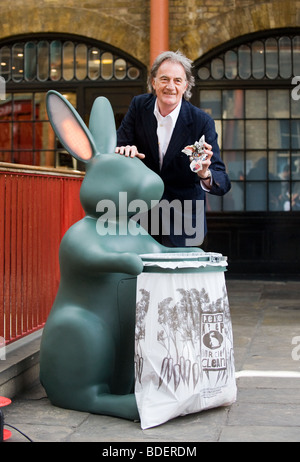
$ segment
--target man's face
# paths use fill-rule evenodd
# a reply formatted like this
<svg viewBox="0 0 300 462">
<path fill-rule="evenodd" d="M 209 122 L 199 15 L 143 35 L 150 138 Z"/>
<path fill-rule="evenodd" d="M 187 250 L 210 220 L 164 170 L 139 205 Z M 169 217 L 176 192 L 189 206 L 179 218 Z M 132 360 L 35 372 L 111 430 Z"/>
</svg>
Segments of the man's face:
<svg viewBox="0 0 300 462">
<path fill-rule="evenodd" d="M 186 80 L 186 75 L 183 66 L 180 64 L 167 60 L 162 63 L 157 72 L 156 77 L 152 81 L 152 85 L 156 92 L 159 109 L 162 115 L 165 116 L 171 112 L 180 102 L 188 84 Z"/>
</svg>

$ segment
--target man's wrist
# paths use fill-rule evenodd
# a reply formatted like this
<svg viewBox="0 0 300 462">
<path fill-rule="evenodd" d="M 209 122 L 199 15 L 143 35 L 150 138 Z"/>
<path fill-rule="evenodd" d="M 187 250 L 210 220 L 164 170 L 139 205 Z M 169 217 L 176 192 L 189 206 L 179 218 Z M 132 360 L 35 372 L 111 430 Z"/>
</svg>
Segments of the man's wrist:
<svg viewBox="0 0 300 462">
<path fill-rule="evenodd" d="M 207 172 L 207 176 L 206 177 L 202 177 L 199 175 L 198 175 L 201 180 L 204 181 L 202 180 L 207 180 L 211 178 L 212 175 L 210 170 L 208 168 Z"/>
</svg>

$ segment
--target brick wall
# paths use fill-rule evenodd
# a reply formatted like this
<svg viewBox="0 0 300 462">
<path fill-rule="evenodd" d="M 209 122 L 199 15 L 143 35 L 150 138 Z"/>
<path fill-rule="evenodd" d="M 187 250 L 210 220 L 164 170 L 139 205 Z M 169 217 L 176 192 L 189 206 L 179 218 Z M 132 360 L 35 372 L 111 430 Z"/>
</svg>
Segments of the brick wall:
<svg viewBox="0 0 300 462">
<path fill-rule="evenodd" d="M 0 2 L 0 39 L 14 35 L 43 32 L 58 32 L 76 34 L 94 38 L 107 43 L 123 50 L 148 65 L 150 53 L 149 47 L 150 39 L 150 0 L 88 0 L 84 1 L 74 0 L 14 0 L 14 2 Z M 170 50 L 182 49 L 193 61 L 211 49 L 229 40 L 242 35 L 265 29 L 287 27 L 298 27 L 300 23 L 300 1 L 292 0 L 169 0 L 169 9 L 170 13 L 169 26 L 170 30 L 169 39 Z"/>
<path fill-rule="evenodd" d="M 227 41 L 240 36 L 258 31 L 276 28 L 299 27 L 300 23 L 300 1 L 284 0 L 171 0 L 170 5 L 170 47 L 180 49 L 193 60 L 198 58 L 211 49 Z"/>
</svg>

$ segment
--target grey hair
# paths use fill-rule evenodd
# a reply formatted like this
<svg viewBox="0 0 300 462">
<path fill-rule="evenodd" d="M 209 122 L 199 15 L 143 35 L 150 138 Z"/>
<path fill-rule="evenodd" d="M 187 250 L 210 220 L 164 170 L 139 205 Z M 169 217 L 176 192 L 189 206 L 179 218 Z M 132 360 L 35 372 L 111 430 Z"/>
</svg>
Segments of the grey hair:
<svg viewBox="0 0 300 462">
<path fill-rule="evenodd" d="M 167 60 L 177 64 L 181 64 L 185 71 L 186 77 L 188 84 L 186 91 L 184 93 L 184 97 L 187 101 L 191 98 L 192 94 L 191 90 L 195 83 L 195 79 L 192 73 L 192 61 L 189 59 L 178 50 L 177 52 L 168 51 L 164 52 L 157 56 L 152 65 L 148 79 L 148 88 L 151 93 L 155 94 L 155 90 L 152 85 L 152 81 L 156 76 L 159 68 L 162 63 Z"/>
</svg>

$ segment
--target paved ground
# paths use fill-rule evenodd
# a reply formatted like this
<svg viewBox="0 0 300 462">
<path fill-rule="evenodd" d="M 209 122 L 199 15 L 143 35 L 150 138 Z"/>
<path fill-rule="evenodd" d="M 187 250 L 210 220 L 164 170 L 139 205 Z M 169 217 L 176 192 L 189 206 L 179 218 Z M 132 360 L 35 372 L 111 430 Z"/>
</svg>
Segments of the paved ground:
<svg viewBox="0 0 300 462">
<path fill-rule="evenodd" d="M 233 328 L 235 351 L 235 361 L 238 390 L 237 401 L 229 407 L 217 408 L 199 413 L 177 418 L 158 427 L 141 431 L 140 424 L 120 419 L 66 410 L 54 407 L 50 404 L 42 388 L 37 384 L 14 399 L 11 405 L 3 409 L 6 423 L 14 426 L 35 442 L 104 442 L 97 454 L 104 455 L 105 448 L 121 451 L 122 446 L 130 442 L 130 448 L 138 447 L 138 442 L 144 442 L 143 449 L 135 453 L 145 455 L 146 448 L 159 447 L 164 443 L 176 447 L 185 441 L 192 449 L 196 442 L 300 442 L 300 282 L 238 281 L 227 280 L 227 285 Z M 3 444 L 28 441 L 25 436 L 10 427 L 13 436 Z"/>
</svg>

